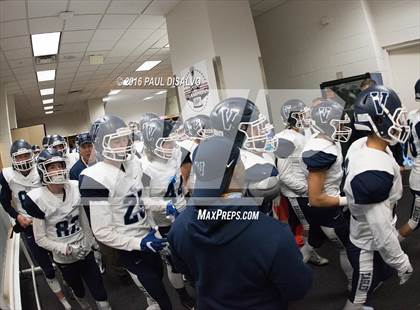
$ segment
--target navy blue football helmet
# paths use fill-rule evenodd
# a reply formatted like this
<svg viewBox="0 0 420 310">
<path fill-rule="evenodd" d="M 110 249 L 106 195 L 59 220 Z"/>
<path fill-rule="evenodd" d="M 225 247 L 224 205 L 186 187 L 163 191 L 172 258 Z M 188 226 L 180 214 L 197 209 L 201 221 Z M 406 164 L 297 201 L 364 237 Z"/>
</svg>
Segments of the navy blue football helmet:
<svg viewBox="0 0 420 310">
<path fill-rule="evenodd" d="M 115 161 L 123 162 L 131 159 L 134 151 L 132 137 L 132 132 L 123 120 L 115 116 L 104 116 L 95 121 L 90 130 L 90 134 L 93 139 L 97 158 L 100 160 L 107 159 Z M 121 141 L 120 139 L 127 139 L 126 143 Z"/>
<path fill-rule="evenodd" d="M 10 154 L 12 162 L 12 168 L 18 171 L 23 172 L 31 170 L 33 166 L 35 161 L 35 157 L 33 151 L 32 152 L 32 147 L 29 143 L 22 139 L 21 139 L 14 141 L 12 145 L 10 150 Z M 24 155 L 22 154 L 29 154 L 28 158 L 23 160 L 16 158 L 20 155 Z"/>
<path fill-rule="evenodd" d="M 206 139 L 214 135 L 211 125 L 210 117 L 205 115 L 197 115 L 192 117 L 191 117 L 185 121 L 183 125 L 184 127 L 184 131 L 188 138 L 193 139 L 200 139 L 198 140 Z"/>
<path fill-rule="evenodd" d="M 325 136 L 333 141 L 343 143 L 348 142 L 351 136 L 352 130 L 348 125 L 350 125 L 351 121 L 348 115 L 340 104 L 330 99 L 324 99 L 317 106 L 312 107 L 311 112 L 311 118 L 310 125 L 313 131 L 318 132 L 325 135 Z"/>
<path fill-rule="evenodd" d="M 32 144 L 32 150 L 34 154 L 34 155 L 36 158 L 41 151 L 41 147 L 40 149 L 39 145 L 34 144 L 33 146 Z"/>
<path fill-rule="evenodd" d="M 66 140 L 60 135 L 52 135 L 49 140 L 49 147 L 53 148 L 58 151 L 61 152 L 64 157 L 68 154 L 68 146 Z"/>
<path fill-rule="evenodd" d="M 420 101 L 420 79 L 418 79 L 415 85 L 415 99 L 419 101 Z"/>
<path fill-rule="evenodd" d="M 139 127 L 140 131 L 142 130 L 144 125 L 151 120 L 155 119 L 159 119 L 159 117 L 156 113 L 150 112 L 146 112 L 142 114 L 139 121 Z"/>
<path fill-rule="evenodd" d="M 42 146 L 45 150 L 46 147 L 47 149 L 49 145 L 49 141 L 51 137 L 51 135 L 47 135 L 43 137 L 42 142 Z"/>
<path fill-rule="evenodd" d="M 354 126 L 356 130 L 366 131 L 375 133 L 377 136 L 391 144 L 400 143 L 405 143 L 409 137 L 410 131 L 407 120 L 407 111 L 403 108 L 400 100 L 395 91 L 390 88 L 383 86 L 374 86 L 360 93 L 354 105 L 355 122 Z"/>
<path fill-rule="evenodd" d="M 145 149 L 149 154 L 153 154 L 163 159 L 170 159 L 173 157 L 174 151 L 178 146 L 177 143 L 178 138 L 176 132 L 173 121 L 167 120 L 156 119 L 152 119 L 144 124 L 142 131 L 142 137 L 144 144 Z"/>
<path fill-rule="evenodd" d="M 310 113 L 310 109 L 306 106 L 304 102 L 298 99 L 290 99 L 283 104 L 281 108 L 281 117 L 284 124 L 286 126 L 297 128 L 303 128 L 309 125 Z"/>
<path fill-rule="evenodd" d="M 240 97 L 231 97 L 220 102 L 212 111 L 210 116 L 212 128 L 213 128 L 216 134 L 220 134 L 224 136 L 235 140 L 235 144 L 240 147 L 244 147 L 245 149 L 260 152 L 266 152 L 270 144 L 274 143 L 274 128 L 268 121 L 264 115 L 262 115 L 257 107 L 251 100 Z M 271 147 L 270 149 L 275 149 L 275 147 Z"/>
<path fill-rule="evenodd" d="M 47 148 L 40 153 L 37 160 L 37 171 L 40 176 L 42 184 L 46 185 L 49 184 L 65 184 L 68 180 L 68 171 L 66 168 L 66 163 L 62 153 L 52 148 Z M 61 163 L 61 169 L 58 170 L 48 171 L 48 166 L 53 163 Z"/>
</svg>

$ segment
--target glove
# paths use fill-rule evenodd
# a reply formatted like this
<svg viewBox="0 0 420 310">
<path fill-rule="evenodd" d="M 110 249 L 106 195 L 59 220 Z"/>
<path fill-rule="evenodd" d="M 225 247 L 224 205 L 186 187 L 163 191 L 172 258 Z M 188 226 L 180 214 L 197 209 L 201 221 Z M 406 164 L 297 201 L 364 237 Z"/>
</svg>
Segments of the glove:
<svg viewBox="0 0 420 310">
<path fill-rule="evenodd" d="M 178 210 L 177 209 L 173 204 L 172 201 L 169 201 L 166 206 L 166 218 L 171 219 L 173 222 L 179 214 Z"/>
<path fill-rule="evenodd" d="M 156 253 L 164 248 L 167 244 L 167 239 L 165 238 L 160 238 L 155 235 L 157 231 L 157 227 L 153 228 L 150 228 L 150 230 L 148 234 L 142 239 L 140 243 L 140 247 L 141 251 L 151 252 Z"/>
<path fill-rule="evenodd" d="M 90 249 L 85 248 L 81 245 L 70 244 L 68 247 L 67 253 L 73 257 L 79 260 L 81 260 L 85 258 L 90 251 Z"/>
<path fill-rule="evenodd" d="M 405 272 L 398 272 L 398 276 L 400 281 L 399 282 L 400 285 L 402 285 L 404 284 L 409 280 L 413 273 L 413 269 L 410 263 L 409 264 L 409 265 Z"/>
</svg>

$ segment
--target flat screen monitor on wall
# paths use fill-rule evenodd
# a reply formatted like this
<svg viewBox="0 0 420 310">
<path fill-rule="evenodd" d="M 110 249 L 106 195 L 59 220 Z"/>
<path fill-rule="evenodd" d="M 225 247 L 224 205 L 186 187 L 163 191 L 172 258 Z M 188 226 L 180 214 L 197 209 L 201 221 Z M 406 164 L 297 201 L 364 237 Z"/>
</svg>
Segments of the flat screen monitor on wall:
<svg viewBox="0 0 420 310">
<path fill-rule="evenodd" d="M 340 79 L 329 81 L 324 82 L 320 84 L 321 91 L 324 98 L 331 98 L 344 105 L 345 110 L 350 110 L 357 96 L 360 92 L 360 86 L 363 80 L 368 79 L 372 79 L 379 85 L 383 85 L 382 77 L 380 73 L 366 73 L 361 75 Z"/>
</svg>

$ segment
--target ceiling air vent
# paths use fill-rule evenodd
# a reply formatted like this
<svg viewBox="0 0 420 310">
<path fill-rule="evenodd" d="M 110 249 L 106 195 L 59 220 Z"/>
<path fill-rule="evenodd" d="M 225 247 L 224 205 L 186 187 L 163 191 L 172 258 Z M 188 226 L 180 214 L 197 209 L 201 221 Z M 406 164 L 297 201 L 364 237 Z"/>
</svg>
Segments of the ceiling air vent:
<svg viewBox="0 0 420 310">
<path fill-rule="evenodd" d="M 39 56 L 35 57 L 35 63 L 38 65 L 48 64 L 52 64 L 56 63 L 56 55 L 47 55 L 45 56 Z"/>
</svg>

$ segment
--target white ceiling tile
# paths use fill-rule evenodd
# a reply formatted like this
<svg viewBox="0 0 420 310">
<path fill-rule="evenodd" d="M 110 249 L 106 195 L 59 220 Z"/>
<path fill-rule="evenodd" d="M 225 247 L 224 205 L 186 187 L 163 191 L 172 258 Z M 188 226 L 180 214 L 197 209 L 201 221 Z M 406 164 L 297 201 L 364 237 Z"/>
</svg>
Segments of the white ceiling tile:
<svg viewBox="0 0 420 310">
<path fill-rule="evenodd" d="M 124 33 L 124 29 L 105 29 L 107 30 L 101 29 L 97 29 L 92 39 L 92 41 L 112 41 L 116 42 L 123 34 Z"/>
<path fill-rule="evenodd" d="M 73 62 L 78 61 L 80 62 L 83 57 L 84 53 L 68 53 L 64 54 L 59 54 L 59 61 L 60 63 L 69 62 Z"/>
<path fill-rule="evenodd" d="M 28 14 L 30 18 L 37 17 L 58 16 L 59 12 L 66 11 L 68 1 L 62 1 L 58 0 L 50 1 L 41 1 L 32 0 L 28 1 Z"/>
<path fill-rule="evenodd" d="M 139 0 L 135 1 L 112 1 L 107 11 L 108 15 L 109 13 L 124 14 L 131 14 L 135 13 L 140 14 L 146 7 L 149 4 L 150 0 Z"/>
<path fill-rule="evenodd" d="M 153 48 L 160 48 L 158 49 L 165 47 L 168 43 L 168 37 L 166 36 L 162 37 L 164 38 L 158 39 L 160 40 L 156 42 L 153 46 Z"/>
<path fill-rule="evenodd" d="M 23 67 L 33 66 L 32 59 L 33 58 L 27 58 L 23 59 L 13 60 L 9 61 L 9 63 L 12 68 L 16 68 Z"/>
<path fill-rule="evenodd" d="M 136 46 L 138 45 L 146 39 L 152 34 L 154 30 L 152 29 L 129 29 L 131 30 L 127 30 L 126 33 L 122 36 L 121 41 L 134 41 L 135 44 L 136 42 Z"/>
<path fill-rule="evenodd" d="M 93 33 L 94 35 L 94 30 L 83 30 L 81 31 L 66 31 L 62 33 L 61 44 L 66 43 L 86 42 L 88 42 L 91 40 Z"/>
<path fill-rule="evenodd" d="M 126 29 L 134 20 L 137 16 L 135 15 L 105 15 L 102 20 L 99 26 L 100 29 Z"/>
<path fill-rule="evenodd" d="M 104 62 L 106 64 L 118 64 L 122 62 L 125 58 L 126 57 L 107 57 Z"/>
<path fill-rule="evenodd" d="M 24 1 L 0 1 L 0 22 L 26 18 L 26 14 L 25 3 Z"/>
<path fill-rule="evenodd" d="M 117 64 L 104 64 L 100 66 L 100 68 L 101 70 L 106 69 L 114 69 L 119 65 Z"/>
<path fill-rule="evenodd" d="M 26 58 L 32 57 L 32 51 L 28 48 L 23 48 L 25 49 L 20 49 L 5 51 L 5 54 L 8 60 L 13 60 L 17 59 Z"/>
<path fill-rule="evenodd" d="M 83 0 L 82 1 L 78 0 L 71 0 L 70 2 L 69 11 L 73 11 L 76 14 L 103 14 L 108 6 L 109 0 L 103 0 L 99 1 L 97 0 L 93 1 Z"/>
<path fill-rule="evenodd" d="M 89 72 L 96 71 L 99 66 L 100 65 L 95 65 L 85 64 L 87 65 L 83 65 L 79 67 L 78 71 L 80 72 L 84 72 L 91 71 Z"/>
<path fill-rule="evenodd" d="M 178 3 L 182 1 L 180 0 L 154 0 L 150 6 L 148 6 L 148 7 L 144 13 L 144 14 L 149 15 L 167 15 Z"/>
<path fill-rule="evenodd" d="M 160 27 L 161 25 L 165 23 L 165 18 L 164 16 L 150 15 L 140 15 L 136 20 L 130 27 L 130 28 L 135 29 L 155 29 Z"/>
<path fill-rule="evenodd" d="M 65 30 L 83 30 L 96 29 L 97 26 L 102 16 L 103 15 L 76 15 L 71 19 L 66 21 L 65 26 Z"/>
<path fill-rule="evenodd" d="M 16 21 L 13 21 L 0 23 L 0 38 L 13 37 L 17 36 L 26 35 L 28 34 L 28 29 L 26 20 L 20 20 Z"/>
<path fill-rule="evenodd" d="M 0 44 L 1 48 L 5 51 L 15 49 L 31 47 L 30 40 L 29 36 L 18 36 L 20 37 L 15 37 L 3 39 L 0 40 Z"/>
<path fill-rule="evenodd" d="M 62 44 L 60 47 L 60 53 L 71 53 L 84 52 L 86 49 L 88 45 L 88 43 L 87 42 L 83 42 L 81 43 L 74 43 Z"/>
<path fill-rule="evenodd" d="M 111 50 L 115 43 L 115 41 L 92 41 L 89 45 L 87 49 L 87 51 L 91 52 L 91 51 L 110 50 Z"/>
<path fill-rule="evenodd" d="M 47 17 L 43 18 L 29 19 L 29 24 L 30 32 L 31 34 L 46 33 L 51 32 L 62 31 L 63 29 L 63 20 L 62 20 L 57 17 Z"/>
</svg>

